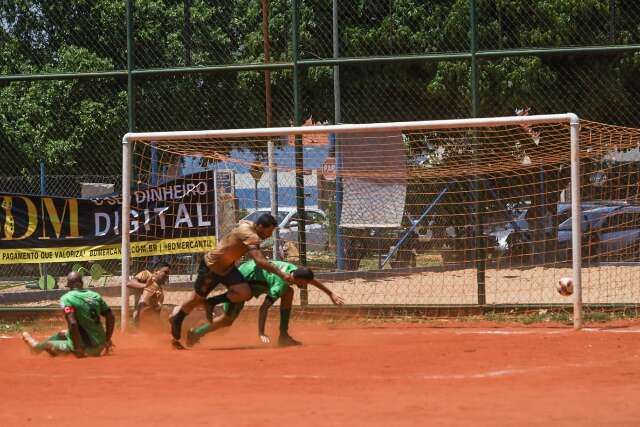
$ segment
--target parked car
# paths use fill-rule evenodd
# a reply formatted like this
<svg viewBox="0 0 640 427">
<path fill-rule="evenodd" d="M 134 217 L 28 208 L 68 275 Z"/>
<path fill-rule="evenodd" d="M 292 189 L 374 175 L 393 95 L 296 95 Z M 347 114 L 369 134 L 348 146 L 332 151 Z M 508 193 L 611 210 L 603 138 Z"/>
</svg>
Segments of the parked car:
<svg viewBox="0 0 640 427">
<path fill-rule="evenodd" d="M 322 210 L 315 208 L 305 208 L 305 223 L 307 251 L 321 251 L 326 249 L 328 242 L 328 234 L 326 214 Z M 280 241 L 291 242 L 297 245 L 298 239 L 298 232 L 297 209 L 294 207 L 283 207 L 278 209 L 276 217 L 278 223 Z M 261 215 L 272 211 L 268 208 L 263 208 L 252 212 L 243 219 L 251 221 L 255 221 Z M 262 245 L 267 246 L 271 243 L 271 239 Z"/>
<path fill-rule="evenodd" d="M 533 253 L 534 249 L 532 245 L 534 231 L 530 228 L 529 217 L 530 208 L 523 208 L 512 211 L 513 220 L 501 222 L 492 225 L 489 232 L 490 240 L 490 248 L 495 256 L 503 256 L 524 255 Z M 544 231 L 545 239 L 553 239 L 554 231 L 553 218 L 549 215 L 544 218 Z"/>
<path fill-rule="evenodd" d="M 606 205 L 583 211 L 581 224 L 582 232 L 582 246 L 583 256 L 619 260 L 640 260 L 640 206 L 626 205 Z M 559 225 L 558 236 L 558 245 L 561 251 L 569 259 L 571 255 L 572 227 L 572 218 L 570 217 Z"/>
</svg>

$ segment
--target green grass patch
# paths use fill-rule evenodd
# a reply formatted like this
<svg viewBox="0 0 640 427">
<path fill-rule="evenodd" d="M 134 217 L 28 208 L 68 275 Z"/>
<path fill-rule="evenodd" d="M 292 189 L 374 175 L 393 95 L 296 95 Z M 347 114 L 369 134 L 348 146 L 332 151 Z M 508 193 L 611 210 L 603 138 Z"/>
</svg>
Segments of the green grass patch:
<svg viewBox="0 0 640 427">
<path fill-rule="evenodd" d="M 58 328 L 63 329 L 67 327 L 64 325 L 64 321 L 58 321 L 54 319 L 29 319 L 25 320 L 9 321 L 4 320 L 0 320 L 0 335 L 6 335 L 19 333 L 23 331 L 27 331 L 36 333 L 45 332 Z"/>
<path fill-rule="evenodd" d="M 388 317 L 370 318 L 362 317 L 360 323 L 366 325 L 404 323 L 412 323 L 427 324 L 452 322 L 457 323 L 473 323 L 490 322 L 495 323 L 531 325 L 552 323 L 570 326 L 573 322 L 573 312 L 561 310 L 539 309 L 540 310 L 518 312 L 514 310 L 507 312 L 491 312 L 481 315 L 440 316 L 434 317 L 406 314 L 399 314 Z M 583 323 L 604 323 L 622 320 L 640 320 L 640 313 L 634 310 L 633 312 L 615 311 L 585 310 L 583 317 Z M 334 323 L 338 324 L 342 321 L 337 319 Z"/>
</svg>

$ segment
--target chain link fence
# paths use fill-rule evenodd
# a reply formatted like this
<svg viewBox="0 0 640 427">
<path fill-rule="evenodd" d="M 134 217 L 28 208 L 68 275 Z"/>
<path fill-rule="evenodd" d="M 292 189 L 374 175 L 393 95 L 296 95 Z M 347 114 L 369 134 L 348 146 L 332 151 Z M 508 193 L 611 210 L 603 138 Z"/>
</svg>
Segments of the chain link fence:
<svg viewBox="0 0 640 427">
<path fill-rule="evenodd" d="M 41 164 L 46 195 L 82 197 L 82 183 L 112 184 L 115 192 L 121 191 L 121 138 L 128 130 L 155 131 L 244 128 L 293 125 L 297 118 L 332 124 L 335 120 L 334 66 L 339 65 L 340 114 L 343 124 L 470 117 L 474 108 L 478 116 L 508 116 L 523 108 L 534 114 L 574 112 L 584 119 L 640 128 L 638 107 L 640 59 L 640 3 L 615 0 L 522 2 L 489 0 L 387 1 L 337 1 L 337 52 L 333 43 L 333 2 L 329 0 L 271 1 L 243 0 L 228 2 L 147 0 L 56 3 L 34 0 L 0 4 L 0 147 L 4 158 L 0 165 L 0 193 L 41 194 Z M 322 182 L 321 167 L 329 148 L 305 152 L 305 204 L 323 209 L 328 216 L 335 215 L 335 201 L 320 194 L 335 184 Z M 266 174 L 253 189 L 248 166 L 244 166 L 238 218 L 256 208 L 268 207 Z M 0 278 L 32 280 L 42 273 L 38 266 L 0 266 Z M 279 177 L 286 208 L 295 206 L 295 173 Z M 368 248 L 369 259 L 351 268 L 375 269 L 384 249 Z M 334 270 L 336 257 L 310 257 L 309 263 L 320 269 Z M 283 143 L 282 161 L 290 171 L 296 169 L 292 146 Z M 246 157 L 266 163 L 265 149 L 246 146 Z M 268 4 L 268 43 L 264 44 L 262 5 Z M 269 97 L 265 89 L 265 53 L 270 57 Z M 294 5 L 298 5 L 298 35 L 293 38 Z M 127 27 L 130 23 L 132 52 L 128 52 Z M 68 267 L 51 267 L 60 275 Z M 115 265 L 104 263 L 106 270 L 116 270 Z"/>
</svg>

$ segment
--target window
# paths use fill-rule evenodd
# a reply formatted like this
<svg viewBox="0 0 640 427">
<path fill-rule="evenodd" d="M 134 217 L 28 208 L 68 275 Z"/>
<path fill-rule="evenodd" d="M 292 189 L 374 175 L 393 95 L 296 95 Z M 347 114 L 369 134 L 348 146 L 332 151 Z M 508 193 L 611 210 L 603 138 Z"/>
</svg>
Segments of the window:
<svg viewBox="0 0 640 427">
<path fill-rule="evenodd" d="M 316 223 L 321 225 L 324 224 L 325 220 L 324 216 L 321 213 L 317 212 L 310 211 L 306 211 L 305 214 L 305 218 L 308 223 L 308 224 L 312 224 Z"/>
</svg>

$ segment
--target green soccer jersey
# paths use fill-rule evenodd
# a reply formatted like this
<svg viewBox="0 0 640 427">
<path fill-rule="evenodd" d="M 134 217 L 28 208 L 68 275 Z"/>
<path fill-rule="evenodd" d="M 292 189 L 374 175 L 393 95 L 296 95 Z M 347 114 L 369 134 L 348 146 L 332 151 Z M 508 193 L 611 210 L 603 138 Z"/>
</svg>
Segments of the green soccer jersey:
<svg viewBox="0 0 640 427">
<path fill-rule="evenodd" d="M 69 291 L 61 297 L 60 303 L 65 313 L 69 312 L 73 312 L 77 321 L 83 346 L 85 350 L 98 347 L 103 347 L 106 342 L 106 333 L 99 317 L 110 309 L 99 294 L 89 290 L 79 289 Z M 73 344 L 69 335 L 68 340 L 73 348 Z"/>
<path fill-rule="evenodd" d="M 289 285 L 277 275 L 264 270 L 258 267 L 253 260 L 241 265 L 238 269 L 242 275 L 248 282 L 251 288 L 253 297 L 256 297 L 262 294 L 266 293 L 274 299 L 278 299 L 287 289 Z M 269 262 L 284 272 L 290 274 L 298 268 L 295 265 L 287 262 L 279 261 L 271 261 Z"/>
</svg>

